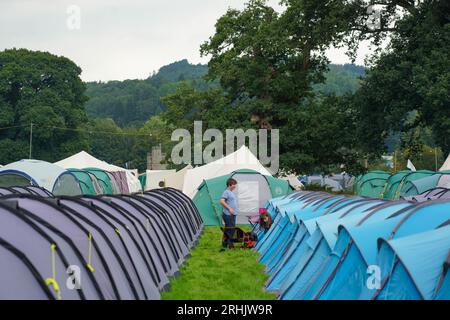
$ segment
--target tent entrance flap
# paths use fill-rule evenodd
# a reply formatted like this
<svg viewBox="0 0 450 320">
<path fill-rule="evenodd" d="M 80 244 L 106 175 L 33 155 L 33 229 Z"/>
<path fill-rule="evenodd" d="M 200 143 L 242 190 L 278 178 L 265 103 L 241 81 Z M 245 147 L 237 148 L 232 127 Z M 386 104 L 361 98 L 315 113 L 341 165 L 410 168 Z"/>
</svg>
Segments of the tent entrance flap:
<svg viewBox="0 0 450 320">
<path fill-rule="evenodd" d="M 248 224 L 248 216 L 250 216 L 258 214 L 259 210 L 272 196 L 267 180 L 261 174 L 241 174 L 239 173 L 232 176 L 238 183 L 236 191 L 238 206 L 238 211 L 237 224 Z"/>
</svg>

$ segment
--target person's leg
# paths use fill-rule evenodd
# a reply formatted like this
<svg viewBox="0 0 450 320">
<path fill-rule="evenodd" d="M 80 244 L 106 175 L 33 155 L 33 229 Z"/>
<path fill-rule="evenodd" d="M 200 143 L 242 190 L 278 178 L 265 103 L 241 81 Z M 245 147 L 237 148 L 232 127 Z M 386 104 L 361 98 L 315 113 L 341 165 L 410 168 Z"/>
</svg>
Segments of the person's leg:
<svg viewBox="0 0 450 320">
<path fill-rule="evenodd" d="M 223 214 L 222 218 L 223 218 L 225 229 L 222 242 L 222 246 L 226 248 L 227 247 L 228 247 L 231 241 L 230 240 L 231 236 L 230 229 L 228 229 L 231 225 L 231 217 L 227 215 Z"/>
<path fill-rule="evenodd" d="M 237 236 L 235 235 L 235 231 L 234 229 L 230 229 L 230 236 L 229 247 L 232 248 L 234 247 L 234 244 L 232 240 L 233 236 Z M 236 215 L 232 215 L 228 218 L 230 218 L 230 227 L 233 228 L 236 226 Z"/>
</svg>

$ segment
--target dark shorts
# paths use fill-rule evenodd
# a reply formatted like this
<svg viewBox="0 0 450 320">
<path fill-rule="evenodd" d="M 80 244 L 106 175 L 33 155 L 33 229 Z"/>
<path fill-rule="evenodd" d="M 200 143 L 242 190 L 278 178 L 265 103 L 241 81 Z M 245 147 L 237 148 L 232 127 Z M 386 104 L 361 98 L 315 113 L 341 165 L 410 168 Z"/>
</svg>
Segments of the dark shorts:
<svg viewBox="0 0 450 320">
<path fill-rule="evenodd" d="M 223 217 L 224 224 L 226 228 L 232 228 L 236 226 L 236 215 L 227 215 L 223 214 L 222 219 Z M 226 229 L 224 233 L 224 237 L 222 243 L 223 247 L 229 247 L 232 243 L 231 239 L 233 236 L 234 229 Z"/>
</svg>

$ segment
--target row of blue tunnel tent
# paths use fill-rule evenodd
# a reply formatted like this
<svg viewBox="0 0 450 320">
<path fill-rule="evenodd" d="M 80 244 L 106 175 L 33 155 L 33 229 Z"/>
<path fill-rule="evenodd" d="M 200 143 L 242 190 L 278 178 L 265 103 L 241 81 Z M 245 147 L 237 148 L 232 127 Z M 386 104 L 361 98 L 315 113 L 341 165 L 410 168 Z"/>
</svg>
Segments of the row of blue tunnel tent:
<svg viewBox="0 0 450 320">
<path fill-rule="evenodd" d="M 411 200 L 432 194 L 440 193 L 443 198 L 450 197 L 450 170 L 442 171 L 419 170 L 415 171 L 405 170 L 392 173 L 381 171 L 370 171 L 360 176 L 356 177 L 353 185 L 354 193 L 361 196 L 365 196 L 377 198 L 396 200 L 401 199 Z"/>
<path fill-rule="evenodd" d="M 255 248 L 270 277 L 266 284 L 267 290 L 275 292 L 279 299 L 286 300 L 443 300 L 450 300 L 450 200 L 440 199 L 428 200 L 424 198 L 415 201 L 399 200 L 395 201 L 359 196 L 335 195 L 323 192 L 299 191 L 285 196 L 272 199 L 267 203 L 267 208 L 272 217 L 273 223 L 269 229 L 260 231 L 259 240 Z"/>
</svg>

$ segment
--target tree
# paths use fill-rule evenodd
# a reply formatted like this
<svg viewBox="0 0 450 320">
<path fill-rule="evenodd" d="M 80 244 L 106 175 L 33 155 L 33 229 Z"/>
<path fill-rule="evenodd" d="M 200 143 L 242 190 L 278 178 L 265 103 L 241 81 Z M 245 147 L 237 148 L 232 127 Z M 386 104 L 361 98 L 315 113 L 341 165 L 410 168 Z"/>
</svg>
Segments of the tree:
<svg viewBox="0 0 450 320">
<path fill-rule="evenodd" d="M 349 106 L 349 97 L 324 96 L 319 99 L 309 99 L 291 115 L 289 123 L 280 129 L 283 139 L 282 144 L 285 151 L 280 155 L 282 167 L 289 168 L 297 172 L 315 172 L 324 173 L 337 172 L 343 169 L 349 172 L 358 173 L 363 169 L 359 163 L 361 156 L 356 148 L 357 144 L 355 113 Z"/>
<path fill-rule="evenodd" d="M 450 5 L 448 1 L 430 1 L 424 1 L 405 18 L 397 23 L 396 29 L 393 33 L 391 43 L 387 50 L 381 54 L 375 65 L 368 73 L 355 97 L 355 105 L 359 111 L 360 134 L 362 147 L 368 152 L 379 153 L 384 149 L 383 142 L 388 133 L 393 131 L 407 133 L 415 128 L 428 127 L 432 129 L 435 140 L 445 153 L 450 152 L 450 113 L 449 109 L 450 101 L 450 27 L 449 15 Z M 410 121 L 410 115 L 414 115 L 414 120 Z"/>
<path fill-rule="evenodd" d="M 344 144 L 346 138 L 340 139 L 336 138 L 336 132 L 345 137 L 346 131 L 338 130 L 339 122 L 345 120 L 339 116 L 345 112 L 336 114 L 337 102 L 334 97 L 329 99 L 315 100 L 314 84 L 323 83 L 329 62 L 325 55 L 326 50 L 329 46 L 342 42 L 347 34 L 353 12 L 352 7 L 344 1 L 328 1 L 302 0 L 282 1 L 286 6 L 286 10 L 280 14 L 261 0 L 250 0 L 242 11 L 230 9 L 217 21 L 215 34 L 201 46 L 201 54 L 211 56 L 207 78 L 219 81 L 229 101 L 247 119 L 235 122 L 234 126 L 245 124 L 270 129 L 275 128 L 280 129 L 280 155 L 283 169 L 294 169 L 298 172 L 306 172 L 316 169 L 329 170 L 331 164 L 341 164 L 351 158 L 348 153 L 352 147 L 340 154 L 337 142 Z"/>
<path fill-rule="evenodd" d="M 84 83 L 80 80 L 81 69 L 69 59 L 44 52 L 35 52 L 23 49 L 13 49 L 0 52 L 0 127 L 14 127 L 7 130 L 0 130 L 0 141 L 4 141 L 0 150 L 0 162 L 5 163 L 23 158 L 25 154 L 23 148 L 28 145 L 31 121 L 33 125 L 33 157 L 49 161 L 55 161 L 87 147 L 88 143 L 86 136 L 75 129 L 87 121 L 84 109 L 84 104 L 86 100 Z"/>
</svg>

